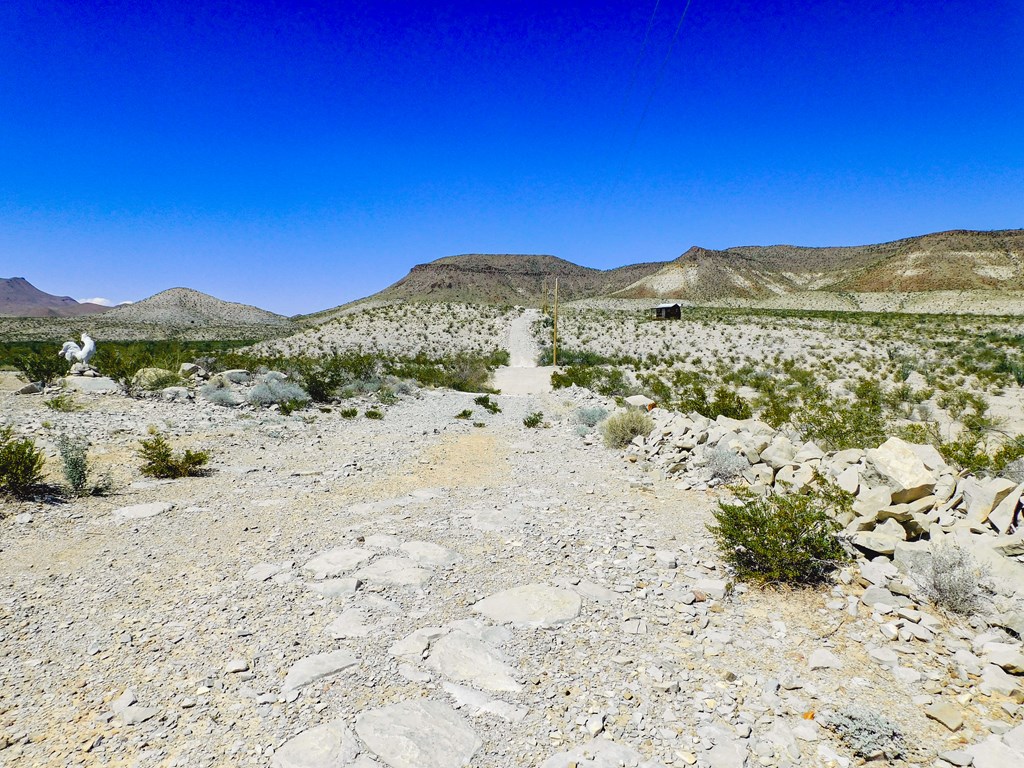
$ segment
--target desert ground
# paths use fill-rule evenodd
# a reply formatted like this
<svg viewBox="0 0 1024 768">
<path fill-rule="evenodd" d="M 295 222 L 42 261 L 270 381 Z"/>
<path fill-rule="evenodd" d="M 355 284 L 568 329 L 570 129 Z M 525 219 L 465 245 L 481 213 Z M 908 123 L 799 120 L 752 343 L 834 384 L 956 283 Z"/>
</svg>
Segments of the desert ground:
<svg viewBox="0 0 1024 768">
<path fill-rule="evenodd" d="M 197 396 L 173 402 L 151 394 L 75 393 L 79 411 L 52 410 L 45 395 L 0 394 L 4 421 L 48 451 L 48 479 L 61 481 L 54 441 L 61 432 L 87 436 L 98 473 L 110 472 L 115 491 L 105 496 L 4 502 L 0 552 L 0 765 L 224 766 L 445 768 L 659 766 L 850 766 L 863 762 L 853 743 L 822 723 L 860 706 L 897 727 L 898 757 L 876 755 L 876 764 L 1008 766 L 1024 752 L 1020 687 L 993 686 L 992 659 L 1020 648 L 1019 638 L 979 616 L 957 617 L 928 602 L 916 588 L 889 595 L 887 606 L 871 591 L 901 584 L 886 557 L 854 561 L 828 589 L 762 589 L 732 579 L 706 527 L 728 490 L 705 482 L 683 482 L 639 453 L 608 448 L 581 417 L 581 409 L 618 409 L 617 399 L 577 387 L 551 390 L 549 369 L 536 366 L 545 332 L 538 312 L 411 307 L 403 322 L 389 306 L 347 316 L 273 345 L 274 352 L 320 353 L 357 346 L 409 354 L 506 348 L 511 365 L 496 372 L 498 413 L 482 410 L 471 393 L 414 386 L 387 404 L 365 394 L 345 403 L 383 412 L 383 419 L 344 418 L 337 406 L 282 412 L 248 406 L 222 407 Z M 562 318 L 565 345 L 613 354 L 660 354 L 742 365 L 793 356 L 836 380 L 898 367 L 872 330 L 815 320 L 650 325 L 632 316 L 596 324 L 569 311 Z M 179 447 L 210 451 L 208 474 L 165 482 L 140 476 L 136 448 L 153 427 Z M 960 382 L 1019 408 L 1020 385 L 968 376 Z M 930 343 L 949 329 L 909 333 L 899 344 L 929 365 Z M 542 423 L 529 429 L 523 419 L 538 412 Z"/>
</svg>

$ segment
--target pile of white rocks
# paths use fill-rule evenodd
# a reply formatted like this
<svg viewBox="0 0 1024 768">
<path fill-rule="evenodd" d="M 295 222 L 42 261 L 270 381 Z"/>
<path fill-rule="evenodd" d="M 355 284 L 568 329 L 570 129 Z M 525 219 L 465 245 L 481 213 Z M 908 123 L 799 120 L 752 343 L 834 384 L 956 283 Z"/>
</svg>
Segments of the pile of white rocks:
<svg viewBox="0 0 1024 768">
<path fill-rule="evenodd" d="M 876 448 L 826 452 L 812 442 L 800 441 L 795 433 L 776 429 L 756 419 L 736 420 L 721 416 L 713 420 L 695 413 L 679 414 L 655 408 L 649 412 L 656 426 L 649 435 L 635 438 L 627 450 L 629 460 L 645 460 L 668 475 L 680 477 L 679 488 L 703 489 L 742 478 L 754 493 L 780 492 L 796 494 L 807 489 L 818 475 L 854 495 L 853 510 L 840 520 L 850 542 L 868 557 L 884 555 L 908 575 L 918 577 L 930 570 L 932 553 L 942 544 L 956 544 L 966 550 L 990 574 L 997 605 L 1007 616 L 1006 626 L 1024 635 L 1024 613 L 1017 612 L 1016 601 L 1024 597 L 1024 528 L 1021 524 L 1024 485 L 1001 477 L 979 477 L 950 468 L 933 446 L 912 444 L 893 436 Z M 714 474 L 718 466 L 729 467 L 734 476 L 728 479 Z"/>
</svg>

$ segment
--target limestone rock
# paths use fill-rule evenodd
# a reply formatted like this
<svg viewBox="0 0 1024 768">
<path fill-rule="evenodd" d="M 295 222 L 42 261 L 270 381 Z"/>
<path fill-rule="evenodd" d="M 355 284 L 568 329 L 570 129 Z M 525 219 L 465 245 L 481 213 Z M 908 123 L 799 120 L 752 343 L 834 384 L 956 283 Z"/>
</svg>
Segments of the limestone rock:
<svg viewBox="0 0 1024 768">
<path fill-rule="evenodd" d="M 458 562 L 460 556 L 448 548 L 434 543 L 422 541 L 412 541 L 400 545 L 400 549 L 404 552 L 408 558 L 418 565 L 442 567 L 446 567 Z"/>
<path fill-rule="evenodd" d="M 892 437 L 876 449 L 870 449 L 865 452 L 868 459 L 892 491 L 892 502 L 897 503 L 910 502 L 932 493 L 937 481 L 936 476 L 926 468 L 924 464 L 906 442 L 896 437 Z"/>
<path fill-rule="evenodd" d="M 949 730 L 954 732 L 960 729 L 963 724 L 963 718 L 959 709 L 950 702 L 943 700 L 925 707 L 924 714 L 929 718 L 935 720 L 943 725 Z"/>
<path fill-rule="evenodd" d="M 506 663 L 499 652 L 461 631 L 454 631 L 437 639 L 431 646 L 428 664 L 444 677 L 460 682 L 467 682 L 484 689 L 492 691 L 518 692 L 523 687 L 516 682 L 517 671 Z"/>
<path fill-rule="evenodd" d="M 796 448 L 789 439 L 779 434 L 772 442 L 761 454 L 761 460 L 775 470 L 779 470 L 784 466 L 792 462 L 796 454 Z"/>
<path fill-rule="evenodd" d="M 530 584 L 509 589 L 486 598 L 474 606 L 474 611 L 483 615 L 498 623 L 508 623 L 542 627 L 549 627 L 570 621 L 578 615 L 581 607 L 581 599 L 577 593 L 543 584 Z"/>
<path fill-rule="evenodd" d="M 339 650 L 331 652 L 312 655 L 299 660 L 290 668 L 283 685 L 283 689 L 286 693 L 297 690 L 318 680 L 337 673 L 345 669 L 355 666 L 359 663 L 355 656 L 347 650 Z"/>
<path fill-rule="evenodd" d="M 359 744 L 350 729 L 342 721 L 335 721 L 311 728 L 290 739 L 274 753 L 271 763 L 272 768 L 343 768 L 351 765 L 359 751 Z"/>
<path fill-rule="evenodd" d="M 974 482 L 964 485 L 964 498 L 967 509 L 968 518 L 974 521 L 981 522 L 987 521 L 992 511 L 1000 505 L 1018 486 L 1013 481 L 999 477 L 984 479 L 974 478 Z"/>
<path fill-rule="evenodd" d="M 412 560 L 405 558 L 389 556 L 379 558 L 369 565 L 355 572 L 354 576 L 372 584 L 419 587 L 424 585 L 431 577 L 431 571 L 416 566 Z"/>
<path fill-rule="evenodd" d="M 355 730 L 364 743 L 391 768 L 460 768 L 467 765 L 483 744 L 467 721 L 445 704 L 426 699 L 405 701 L 379 709 L 364 711 L 357 716 Z"/>
<path fill-rule="evenodd" d="M 335 576 L 349 572 L 370 560 L 373 554 L 363 549 L 346 547 L 339 547 L 319 554 L 304 565 L 303 569 L 312 575 L 316 579 L 322 579 Z"/>
<path fill-rule="evenodd" d="M 115 518 L 119 520 L 131 520 L 148 518 L 165 513 L 174 508 L 172 503 L 153 502 L 122 507 L 116 510 L 112 513 Z"/>
</svg>

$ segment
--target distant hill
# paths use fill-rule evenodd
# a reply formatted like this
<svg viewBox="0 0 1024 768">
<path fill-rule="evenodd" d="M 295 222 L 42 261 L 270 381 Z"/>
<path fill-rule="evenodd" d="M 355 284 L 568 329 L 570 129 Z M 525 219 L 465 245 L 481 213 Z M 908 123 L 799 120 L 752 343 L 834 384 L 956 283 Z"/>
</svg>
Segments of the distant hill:
<svg viewBox="0 0 1024 768">
<path fill-rule="evenodd" d="M 58 296 L 46 293 L 38 289 L 22 277 L 0 279 L 0 316 L 19 317 L 73 317 L 94 314 L 107 311 L 108 307 L 90 303 L 81 303 L 68 296 Z"/>
<path fill-rule="evenodd" d="M 566 301 L 611 294 L 660 269 L 664 263 L 635 264 L 610 270 L 599 270 L 581 266 L 550 255 L 469 254 L 446 257 L 413 267 L 407 276 L 370 298 L 374 300 L 414 300 L 509 304 L 539 306 L 550 300 L 556 276 L 559 282 L 559 298 Z"/>
<path fill-rule="evenodd" d="M 976 231 L 954 230 L 871 245 L 842 247 L 744 246 L 715 251 L 694 246 L 656 272 L 642 277 L 614 295 L 623 298 L 672 298 L 696 301 L 712 301 L 727 298 L 759 298 L 811 291 L 862 293 L 889 292 L 1024 290 L 1024 230 Z"/>
<path fill-rule="evenodd" d="M 286 317 L 248 305 L 225 301 L 191 289 L 183 288 L 171 288 L 138 302 L 113 308 L 102 319 L 114 323 L 136 323 L 153 324 L 176 328 L 184 328 L 204 326 L 288 326 L 292 323 Z"/>
</svg>

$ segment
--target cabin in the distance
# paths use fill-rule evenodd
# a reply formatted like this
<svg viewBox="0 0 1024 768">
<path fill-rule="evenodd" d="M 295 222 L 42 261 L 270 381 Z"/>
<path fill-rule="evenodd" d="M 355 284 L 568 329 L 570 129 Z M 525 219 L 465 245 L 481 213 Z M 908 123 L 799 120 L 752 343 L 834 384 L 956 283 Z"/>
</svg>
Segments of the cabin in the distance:
<svg viewBox="0 0 1024 768">
<path fill-rule="evenodd" d="M 662 304 L 653 308 L 654 319 L 658 320 L 681 319 L 681 306 L 678 304 Z"/>
</svg>

